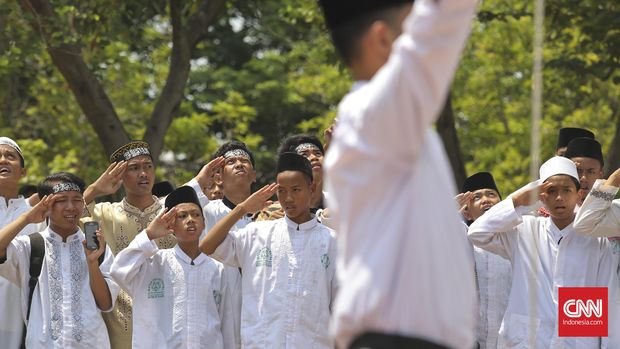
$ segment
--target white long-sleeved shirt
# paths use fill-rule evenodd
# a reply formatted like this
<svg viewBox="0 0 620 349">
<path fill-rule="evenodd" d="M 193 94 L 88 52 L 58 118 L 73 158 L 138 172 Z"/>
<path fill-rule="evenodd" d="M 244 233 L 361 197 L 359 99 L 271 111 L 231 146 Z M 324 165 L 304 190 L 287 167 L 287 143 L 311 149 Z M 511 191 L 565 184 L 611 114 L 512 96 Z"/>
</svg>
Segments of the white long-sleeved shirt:
<svg viewBox="0 0 620 349">
<path fill-rule="evenodd" d="M 20 302 L 20 291 L 18 287 L 4 278 L 0 277 L 0 303 L 3 307 L 2 316 L 0 316 L 0 348 L 13 349 L 17 349 L 21 343 L 22 337 L 23 325 Z M 20 196 L 17 198 L 7 200 L 0 196 L 0 228 L 2 228 L 15 220 L 22 214 L 32 209 L 26 198 Z M 45 227 L 45 223 L 39 224 L 29 224 L 16 236 L 26 235 L 43 230 Z"/>
<path fill-rule="evenodd" d="M 620 200 L 614 200 L 619 188 L 617 187 L 605 185 L 606 179 L 598 179 L 595 183 L 580 209 L 577 213 L 574 224 L 575 231 L 579 234 L 600 237 L 620 237 Z M 620 255 L 620 246 L 616 243 L 615 247 Z"/>
<path fill-rule="evenodd" d="M 45 242 L 45 255 L 38 283 L 34 291 L 27 329 L 26 348 L 110 348 L 107 330 L 91 290 L 88 267 L 82 242 L 85 238 L 81 229 L 63 241 L 62 237 L 48 227 L 41 233 Z M 4 277 L 21 288 L 21 299 L 20 303 L 24 320 L 27 312 L 29 293 L 29 275 L 31 246 L 28 236 L 19 236 L 14 239 L 7 248 L 7 261 L 0 265 L 0 275 Z M 106 246 L 105 259 L 99 267 L 108 287 L 114 303 L 120 287 L 109 277 L 109 271 L 113 261 L 113 256 L 110 248 Z"/>
<path fill-rule="evenodd" d="M 334 232 L 321 224 L 314 218 L 303 224 L 295 224 L 287 217 L 277 220 L 256 222 L 249 224 L 244 228 L 231 231 L 212 256 L 226 264 L 242 269 L 242 289 L 241 340 L 243 348 L 333 349 L 334 344 L 327 334 L 332 300 L 337 288 L 334 263 L 336 250 Z"/>
<path fill-rule="evenodd" d="M 616 271 L 618 260 L 612 255 L 608 240 L 580 236 L 575 233 L 572 224 L 561 230 L 555 225 L 550 217 L 536 217 L 528 215 L 529 207 L 514 207 L 512 198 L 509 197 L 493 207 L 471 225 L 468 234 L 470 240 L 477 246 L 510 260 L 513 268 L 513 277 L 509 301 L 500 331 L 498 348 L 573 348 L 577 349 L 598 348 L 615 348 L 618 343 L 595 337 L 558 337 L 558 287 L 609 287 L 610 324 L 615 324 L 613 304 L 619 302 Z M 530 302 L 530 291 L 535 297 L 535 302 Z M 533 328 L 537 328 L 535 337 L 529 330 Z M 610 325 L 610 338 L 615 335 Z"/>
<path fill-rule="evenodd" d="M 235 336 L 225 277 L 222 264 L 203 254 L 193 260 L 183 252 L 178 245 L 171 249 L 159 250 L 156 244 L 148 238 L 144 231 L 137 235 L 127 248 L 119 252 L 112 267 L 111 275 L 124 290 L 132 297 L 133 309 L 133 336 L 132 345 L 134 349 L 145 348 L 234 348 Z"/>
<path fill-rule="evenodd" d="M 473 249 L 478 290 L 479 312 L 477 332 L 477 341 L 481 349 L 493 349 L 498 348 L 497 343 L 500 326 L 507 306 L 511 287 L 512 275 L 512 268 L 509 261 L 499 256 L 474 246 Z"/>
<path fill-rule="evenodd" d="M 333 226 L 338 233 L 338 268 L 340 288 L 335 307 L 333 329 L 339 347 L 346 347 L 358 336 L 367 331 L 381 332 L 421 338 L 455 348 L 470 348 L 474 345 L 476 317 L 476 295 L 471 250 L 461 229 L 460 218 L 453 200 L 456 191 L 445 151 L 437 134 L 431 127 L 442 107 L 468 33 L 476 4 L 475 0 L 453 1 L 416 1 L 413 11 L 405 21 L 402 34 L 394 44 L 388 61 L 369 82 L 349 93 L 339 105 L 337 126 L 325 160 L 329 210 L 333 218 Z"/>
</svg>

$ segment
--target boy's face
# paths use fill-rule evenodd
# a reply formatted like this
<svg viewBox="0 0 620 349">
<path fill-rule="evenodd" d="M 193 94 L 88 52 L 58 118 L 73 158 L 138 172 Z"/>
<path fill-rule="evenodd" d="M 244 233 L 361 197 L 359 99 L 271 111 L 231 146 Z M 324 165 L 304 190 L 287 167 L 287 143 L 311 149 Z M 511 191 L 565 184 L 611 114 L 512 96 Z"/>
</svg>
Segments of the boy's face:
<svg viewBox="0 0 620 349">
<path fill-rule="evenodd" d="M 316 184 L 310 182 L 308 178 L 300 171 L 285 171 L 278 174 L 276 180 L 278 185 L 277 196 L 281 206 L 288 217 L 292 220 L 303 216 L 309 214 L 310 205 L 312 196 L 315 190 Z"/>
<path fill-rule="evenodd" d="M 574 216 L 574 209 L 578 201 L 579 197 L 575 183 L 570 176 L 564 175 L 557 175 L 548 178 L 545 182 L 552 183 L 545 193 L 541 193 L 541 198 L 551 217 L 558 219 L 566 219 Z"/>
<path fill-rule="evenodd" d="M 0 185 L 7 186 L 17 187 L 20 179 L 26 175 L 26 170 L 21 167 L 21 159 L 18 152 L 12 147 L 2 144 L 4 145 L 0 145 Z"/>
<path fill-rule="evenodd" d="M 222 173 L 222 181 L 227 187 L 244 186 L 242 187 L 249 186 L 255 181 L 256 173 L 252 165 L 251 160 L 243 156 L 230 156 L 232 157 L 225 158 Z"/>
<path fill-rule="evenodd" d="M 85 205 L 82 193 L 75 191 L 65 191 L 55 194 L 55 199 L 52 205 L 50 217 L 50 222 L 54 225 L 64 230 L 72 230 L 77 229 L 78 224 L 83 212 Z"/>
<path fill-rule="evenodd" d="M 146 155 L 141 155 L 127 161 L 127 168 L 123 176 L 123 185 L 127 194 L 140 195 L 151 195 L 152 189 L 154 184 L 155 170 L 153 162 L 150 156 Z"/>
<path fill-rule="evenodd" d="M 603 173 L 602 169 L 601 164 L 597 159 L 586 157 L 575 157 L 571 159 L 576 165 L 579 178 L 580 182 L 581 190 L 587 193 L 589 192 L 597 179 L 603 178 Z"/>
<path fill-rule="evenodd" d="M 500 201 L 500 197 L 496 190 L 492 189 L 480 189 L 472 192 L 472 199 L 471 204 L 468 204 L 467 209 L 467 218 L 471 220 L 475 220 L 484 214 L 489 209 Z"/>
<path fill-rule="evenodd" d="M 198 242 L 201 234 L 205 227 L 204 217 L 200 208 L 195 203 L 183 203 L 175 206 L 177 211 L 175 221 L 173 226 L 174 234 L 178 242 Z"/>
<path fill-rule="evenodd" d="M 308 148 L 298 152 L 299 155 L 303 156 L 309 160 L 312 166 L 313 178 L 315 182 L 320 183 L 322 182 L 322 178 L 323 174 L 322 167 L 324 156 L 323 152 L 317 148 Z"/>
</svg>

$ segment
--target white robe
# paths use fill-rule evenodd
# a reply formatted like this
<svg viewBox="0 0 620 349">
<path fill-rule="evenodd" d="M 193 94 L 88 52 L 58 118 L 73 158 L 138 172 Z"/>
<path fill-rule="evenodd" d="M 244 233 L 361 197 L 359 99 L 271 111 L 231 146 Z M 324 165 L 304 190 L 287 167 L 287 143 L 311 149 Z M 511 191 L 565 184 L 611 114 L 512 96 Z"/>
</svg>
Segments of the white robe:
<svg viewBox="0 0 620 349">
<path fill-rule="evenodd" d="M 11 349 L 17 349 L 21 343 L 24 324 L 22 320 L 20 301 L 20 291 L 18 287 L 4 278 L 0 277 L 0 304 L 2 304 L 2 316 L 0 316 L 0 348 Z M 26 198 L 21 196 L 15 199 L 9 199 L 7 204 L 6 199 L 0 196 L 0 228 L 4 227 L 15 220 L 22 214 L 30 210 L 31 207 Z M 16 236 L 26 235 L 43 230 L 45 227 L 45 223 L 39 224 L 29 224 Z"/>
<path fill-rule="evenodd" d="M 608 338 L 588 337 L 558 337 L 558 287 L 609 287 L 610 306 L 618 296 L 616 271 L 618 260 L 613 256 L 608 240 L 580 236 L 575 233 L 572 224 L 561 230 L 557 228 L 550 217 L 536 217 L 528 215 L 529 207 L 514 207 L 512 199 L 509 197 L 493 207 L 471 225 L 468 232 L 469 238 L 475 245 L 510 260 L 513 268 L 513 276 L 509 302 L 501 327 L 498 343 L 498 348 L 572 348 L 577 349 L 600 348 L 619 348 L 609 343 Z M 530 291 L 535 297 L 535 302 L 530 302 Z M 537 334 L 530 333 L 530 328 L 536 328 Z M 616 331 L 610 326 L 610 336 Z"/>
<path fill-rule="evenodd" d="M 212 256 L 226 264 L 242 268 L 242 291 L 241 340 L 243 348 L 333 349 L 334 345 L 328 334 L 328 326 L 332 299 L 336 291 L 335 268 L 335 241 L 334 232 L 321 224 L 314 218 L 307 222 L 299 225 L 286 217 L 277 220 L 256 222 L 249 224 L 244 228 L 231 231 Z"/>
<path fill-rule="evenodd" d="M 45 242 L 45 255 L 38 283 L 34 291 L 26 339 L 26 347 L 30 349 L 39 348 L 110 348 L 107 330 L 101 315 L 101 311 L 97 307 L 90 285 L 89 274 L 83 245 L 84 233 L 80 230 L 68 237 L 65 243 L 59 235 L 48 228 L 41 232 Z M 14 239 L 7 249 L 7 261 L 0 265 L 0 274 L 21 288 L 21 299 L 20 303 L 24 320 L 27 312 L 29 291 L 30 241 L 27 236 L 21 236 Z M 110 248 L 106 247 L 105 258 L 100 267 L 114 303 L 120 287 L 108 276 L 113 259 Z"/>
<path fill-rule="evenodd" d="M 159 250 L 156 244 L 148 238 L 144 231 L 137 235 L 127 248 L 117 254 L 111 270 L 112 277 L 133 299 L 133 332 L 132 345 L 134 349 L 147 348 L 185 348 L 189 349 L 208 348 L 234 348 L 234 330 L 225 277 L 222 264 L 202 254 L 192 261 L 181 249 L 178 245 L 171 249 Z"/>
<path fill-rule="evenodd" d="M 474 246 L 474 255 L 477 285 L 478 286 L 479 314 L 478 320 L 477 339 L 481 349 L 493 349 L 497 348 L 498 336 L 500 327 L 508 302 L 512 278 L 512 268 L 509 261 L 499 256 Z"/>
<path fill-rule="evenodd" d="M 468 33 L 476 4 L 475 0 L 457 1 L 416 1 L 412 14 L 405 20 L 402 34 L 394 44 L 388 61 L 367 84 L 358 83 L 339 105 L 338 118 L 333 139 L 325 157 L 328 206 L 333 217 L 333 226 L 338 235 L 338 268 L 340 288 L 335 307 L 333 328 L 339 347 L 345 348 L 358 336 L 367 331 L 373 331 L 421 338 L 455 348 L 469 349 L 474 345 L 476 320 L 476 296 L 473 259 L 467 239 L 461 232 L 461 221 L 453 200 L 456 190 L 450 166 L 440 139 L 432 127 L 442 107 Z"/>
</svg>

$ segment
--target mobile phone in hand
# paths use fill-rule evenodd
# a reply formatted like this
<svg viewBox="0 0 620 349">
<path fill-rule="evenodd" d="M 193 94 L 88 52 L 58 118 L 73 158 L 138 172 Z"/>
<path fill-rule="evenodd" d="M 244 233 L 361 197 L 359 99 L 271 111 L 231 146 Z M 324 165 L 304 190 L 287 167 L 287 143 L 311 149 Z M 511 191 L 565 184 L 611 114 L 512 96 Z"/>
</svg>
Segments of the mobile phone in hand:
<svg viewBox="0 0 620 349">
<path fill-rule="evenodd" d="M 86 248 L 89 250 L 97 250 L 99 247 L 99 242 L 96 235 L 96 231 L 100 228 L 98 222 L 94 221 L 84 222 L 84 231 L 86 239 Z"/>
</svg>

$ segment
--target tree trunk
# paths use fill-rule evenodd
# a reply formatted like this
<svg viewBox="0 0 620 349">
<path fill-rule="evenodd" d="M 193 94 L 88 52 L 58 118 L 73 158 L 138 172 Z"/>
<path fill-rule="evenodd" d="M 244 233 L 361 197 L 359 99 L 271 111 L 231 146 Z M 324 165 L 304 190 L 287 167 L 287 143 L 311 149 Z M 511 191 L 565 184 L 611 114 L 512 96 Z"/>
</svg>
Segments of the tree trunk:
<svg viewBox="0 0 620 349">
<path fill-rule="evenodd" d="M 436 124 L 437 131 L 442 139 L 446 151 L 452 168 L 456 187 L 460 189 L 466 178 L 466 173 L 455 126 L 454 112 L 453 111 L 451 101 L 451 94 L 448 94 L 444 107 Z"/>
<path fill-rule="evenodd" d="M 46 48 L 54 64 L 59 70 L 65 79 L 74 95 L 77 102 L 94 129 L 108 154 L 110 154 L 116 149 L 128 141 L 129 137 L 115 111 L 114 107 L 97 78 L 89 68 L 83 58 L 80 47 L 75 44 L 64 44 L 56 45 L 52 44 Z M 45 0 L 20 0 L 21 8 L 33 14 L 32 25 L 43 37 L 47 42 L 51 42 L 54 32 L 48 32 L 47 28 L 55 28 L 53 24 L 57 19 L 56 15 L 49 2 Z"/>
<path fill-rule="evenodd" d="M 98 80 L 86 63 L 82 55 L 81 48 L 78 44 L 65 44 L 53 45 L 51 38 L 60 33 L 53 24 L 58 18 L 49 0 L 19 0 L 22 9 L 33 14 L 31 24 L 42 36 L 46 42 L 51 43 L 47 48 L 54 64 L 59 70 L 67 82 L 81 109 L 95 130 L 107 153 L 111 153 L 130 139 L 119 118 L 112 103 Z M 197 11 L 187 19 L 187 25 L 183 26 L 183 0 L 170 0 L 170 14 L 173 30 L 171 59 L 167 80 L 156 103 L 145 131 L 144 138 L 150 145 L 153 158 L 156 162 L 163 148 L 165 135 L 182 100 L 190 70 L 191 53 L 201 39 L 202 40 L 210 25 L 224 8 L 225 0 L 203 0 Z"/>
</svg>

